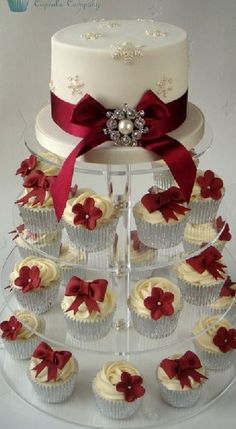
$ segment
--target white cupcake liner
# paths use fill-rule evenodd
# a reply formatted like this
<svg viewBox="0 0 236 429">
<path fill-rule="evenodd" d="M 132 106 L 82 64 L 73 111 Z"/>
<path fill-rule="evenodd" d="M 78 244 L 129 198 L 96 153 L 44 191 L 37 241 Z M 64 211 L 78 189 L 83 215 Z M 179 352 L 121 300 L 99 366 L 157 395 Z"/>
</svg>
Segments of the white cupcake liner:
<svg viewBox="0 0 236 429">
<path fill-rule="evenodd" d="M 190 213 L 189 222 L 195 224 L 202 224 L 214 221 L 217 215 L 217 214 L 222 198 L 218 200 L 190 200 L 190 201 L 189 205 L 191 210 Z"/>
<path fill-rule="evenodd" d="M 93 390 L 96 403 L 97 406 L 100 412 L 107 417 L 113 419 L 122 420 L 120 419 L 125 419 L 130 417 L 136 412 L 137 412 L 141 405 L 143 398 L 139 398 L 132 402 L 128 402 L 120 400 L 108 400 L 99 395 L 96 391 L 94 386 L 93 385 Z"/>
<path fill-rule="evenodd" d="M 175 313 L 170 316 L 162 316 L 159 320 L 155 320 L 138 315 L 132 308 L 129 304 L 129 308 L 134 329 L 140 334 L 146 337 L 156 339 L 161 339 L 170 336 L 174 332 L 177 327 L 178 322 L 182 307 Z"/>
<path fill-rule="evenodd" d="M 105 337 L 111 329 L 113 317 L 114 317 L 115 309 L 114 311 L 107 316 L 102 319 L 98 320 L 91 321 L 81 321 L 70 317 L 67 313 L 63 312 L 64 318 L 68 328 L 68 332 L 72 337 L 78 341 L 93 341 Z"/>
<path fill-rule="evenodd" d="M 158 188 L 166 190 L 172 186 L 174 185 L 174 178 L 169 169 L 162 169 L 158 170 L 158 168 L 156 168 L 153 173 L 153 176 L 155 184 Z M 152 163 L 152 167 L 155 168 L 156 166 L 156 162 Z"/>
<path fill-rule="evenodd" d="M 40 245 L 31 243 L 30 245 L 26 243 L 25 242 L 23 246 L 17 244 L 17 242 L 16 241 L 16 245 L 19 251 L 21 257 L 24 259 L 28 257 L 33 255 L 41 257 L 45 255 L 49 256 L 58 257 L 59 255 L 61 243 L 61 235 L 59 232 L 58 238 L 53 240 L 51 243 L 43 244 Z"/>
<path fill-rule="evenodd" d="M 232 355 L 234 351 L 234 350 L 224 353 L 220 351 L 215 353 L 210 351 L 204 350 L 200 347 L 196 341 L 194 341 L 194 346 L 197 353 L 203 365 L 204 366 L 208 369 L 216 371 L 221 371 L 226 369 L 232 365 L 232 360 L 233 356 Z"/>
<path fill-rule="evenodd" d="M 40 208 L 42 209 L 35 208 L 31 208 L 19 205 L 19 211 L 26 229 L 33 232 L 40 233 L 53 232 L 57 230 L 62 228 L 62 222 L 58 222 L 56 216 L 54 208 Z"/>
<path fill-rule="evenodd" d="M 118 218 L 114 218 L 107 223 L 93 230 L 89 230 L 81 226 L 75 226 L 65 222 L 64 223 L 67 233 L 72 245 L 79 248 L 87 250 L 89 252 L 96 252 L 105 249 L 109 247 L 113 244 L 115 238 L 115 234 L 118 221 Z"/>
<path fill-rule="evenodd" d="M 176 391 L 174 390 L 170 390 L 159 381 L 159 387 L 161 396 L 164 401 L 168 404 L 174 407 L 179 408 L 185 408 L 193 406 L 199 399 L 203 385 L 199 384 L 199 387 L 198 387 L 194 389 L 184 390 L 180 390 Z"/>
<path fill-rule="evenodd" d="M 184 216 L 182 220 L 174 223 L 164 224 L 152 224 L 139 219 L 139 217 L 134 214 L 138 235 L 141 242 L 147 246 L 153 248 L 159 249 L 163 249 L 173 247 L 178 245 L 182 240 L 184 235 L 184 231 L 186 224 L 188 220 L 188 215 Z"/>
<path fill-rule="evenodd" d="M 181 291 L 183 297 L 185 301 L 192 305 L 201 306 L 209 304 L 215 301 L 219 295 L 221 289 L 223 285 L 225 280 L 216 281 L 214 284 L 206 285 L 202 285 L 200 286 L 196 284 L 187 281 L 178 277 L 178 285 Z"/>
<path fill-rule="evenodd" d="M 199 251 L 202 246 L 206 242 L 201 242 L 197 244 L 197 243 L 184 239 L 183 242 L 183 246 L 186 253 L 193 253 Z M 215 242 L 212 242 L 212 245 L 218 249 L 218 251 L 222 253 L 223 250 L 225 246 L 225 241 L 216 240 Z"/>
<path fill-rule="evenodd" d="M 35 290 L 24 293 L 19 289 L 13 287 L 13 291 L 18 302 L 22 307 L 26 309 L 34 312 L 38 314 L 42 314 L 50 310 L 57 301 L 59 290 L 60 283 L 56 283 L 55 285 L 48 287 L 41 287 Z"/>
<path fill-rule="evenodd" d="M 28 6 L 29 0 L 8 0 L 9 7 L 12 12 L 25 12 Z"/>
<path fill-rule="evenodd" d="M 64 285 L 66 285 L 72 276 L 76 276 L 85 280 L 86 279 L 86 275 L 87 273 L 86 268 L 81 268 L 76 266 L 70 265 L 72 266 L 66 266 L 60 265 L 61 280 L 61 284 Z"/>
<path fill-rule="evenodd" d="M 34 380 L 31 376 L 30 371 L 28 371 L 28 377 L 33 387 L 36 394 L 41 401 L 48 403 L 58 403 L 66 401 L 72 394 L 75 388 L 77 380 L 78 370 L 78 366 L 77 362 L 74 357 L 75 362 L 76 370 L 69 378 L 63 381 L 44 383 L 39 383 L 35 377 Z"/>
</svg>

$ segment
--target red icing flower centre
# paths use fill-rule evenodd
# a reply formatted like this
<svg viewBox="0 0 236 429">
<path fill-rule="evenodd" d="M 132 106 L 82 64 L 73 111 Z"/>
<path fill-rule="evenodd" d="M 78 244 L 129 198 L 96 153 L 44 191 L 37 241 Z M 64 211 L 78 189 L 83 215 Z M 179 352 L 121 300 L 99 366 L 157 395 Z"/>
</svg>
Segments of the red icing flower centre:
<svg viewBox="0 0 236 429">
<path fill-rule="evenodd" d="M 95 229 L 97 224 L 97 220 L 101 218 L 103 214 L 102 210 L 96 207 L 95 204 L 95 200 L 91 197 L 87 197 L 89 198 L 86 198 L 83 204 L 78 203 L 73 206 L 72 207 L 72 211 L 75 215 L 73 221 L 75 225 L 83 225 L 86 229 L 91 230 Z"/>
<path fill-rule="evenodd" d="M 124 370 L 121 375 L 121 381 L 116 384 L 116 389 L 118 392 L 122 392 L 124 395 L 125 401 L 130 402 L 132 402 L 141 397 L 145 394 L 145 389 L 142 385 L 143 381 L 142 377 L 137 375 L 132 375 Z"/>
<path fill-rule="evenodd" d="M 144 305 L 151 313 L 151 317 L 153 320 L 157 320 L 161 318 L 163 316 L 169 316 L 173 314 L 174 312 L 173 304 L 174 298 L 174 294 L 170 292 L 164 292 L 161 288 L 157 287 L 153 287 L 151 293 L 151 295 L 144 299 Z"/>
<path fill-rule="evenodd" d="M 209 198 L 211 198 L 215 200 L 219 200 L 222 196 L 223 180 L 218 177 L 216 177 L 214 173 L 210 170 L 206 170 L 203 175 L 204 176 L 198 176 L 196 180 L 197 184 L 200 186 L 201 190 L 201 195 L 204 199 Z"/>
</svg>

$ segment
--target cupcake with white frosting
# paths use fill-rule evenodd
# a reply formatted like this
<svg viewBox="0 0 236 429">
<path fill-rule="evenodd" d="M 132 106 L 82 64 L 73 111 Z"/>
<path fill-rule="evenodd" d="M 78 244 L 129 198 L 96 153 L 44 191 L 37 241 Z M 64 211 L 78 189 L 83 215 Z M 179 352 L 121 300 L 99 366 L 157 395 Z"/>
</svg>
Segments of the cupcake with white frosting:
<svg viewBox="0 0 236 429">
<path fill-rule="evenodd" d="M 129 298 L 128 299 L 128 304 L 134 328 L 140 334 L 150 338 L 163 338 L 169 336 L 175 331 L 183 304 L 180 290 L 176 285 L 165 278 L 159 277 L 153 277 L 153 278 L 142 280 L 137 283 L 132 290 Z"/>
<path fill-rule="evenodd" d="M 131 363 L 124 361 L 116 361 L 114 362 L 110 362 L 104 365 L 101 370 L 97 373 L 93 381 L 92 386 L 98 408 L 102 414 L 109 418 L 116 419 L 125 419 L 131 417 L 140 407 L 145 393 L 145 389 L 143 385 L 143 379 L 139 371 Z"/>
<path fill-rule="evenodd" d="M 223 314 L 227 312 L 227 319 L 231 321 L 235 321 L 236 315 L 236 304 L 235 300 L 236 292 L 236 283 L 231 280 L 230 276 L 228 276 L 224 283 L 222 287 L 218 298 L 212 303 L 208 307 L 211 314 L 215 315 L 219 315 Z"/>
<path fill-rule="evenodd" d="M 49 151 L 43 150 L 36 155 L 32 154 L 27 158 L 22 161 L 16 172 L 16 175 L 21 175 L 23 178 L 30 174 L 32 171 L 39 170 L 43 172 L 47 176 L 57 176 L 60 170 L 60 168 L 63 162 L 63 159 L 57 155 Z"/>
<path fill-rule="evenodd" d="M 84 279 L 86 278 L 86 270 L 82 266 L 87 262 L 86 252 L 74 247 L 69 243 L 62 243 L 61 248 L 60 246 L 59 262 L 61 274 L 61 284 L 66 285 L 72 276 L 76 276 L 80 277 Z"/>
<path fill-rule="evenodd" d="M 197 355 L 191 351 L 187 351 L 183 355 L 179 354 L 173 355 L 169 358 L 163 359 L 158 367 L 156 373 L 162 399 L 171 406 L 178 408 L 189 407 L 195 404 L 199 399 L 203 385 L 208 378 L 204 367 Z"/>
<path fill-rule="evenodd" d="M 5 320 L 0 323 L 0 334 L 5 348 L 10 355 L 15 359 L 30 359 L 34 349 L 35 349 L 41 340 L 38 334 L 43 334 L 45 330 L 45 321 L 32 312 L 25 310 L 16 310 L 13 314 L 9 319 Z"/>
<path fill-rule="evenodd" d="M 32 255 L 42 256 L 47 255 L 51 256 L 58 257 L 61 244 L 61 238 L 62 234 L 60 230 L 53 231 L 49 233 L 34 233 L 26 229 L 23 224 L 16 227 L 16 236 L 14 237 L 15 243 L 19 251 L 21 257 L 25 258 Z"/>
<path fill-rule="evenodd" d="M 189 208 L 179 188 L 173 186 L 165 191 L 161 190 L 157 191 L 151 191 L 143 196 L 140 201 L 134 206 L 133 211 L 138 233 L 139 239 L 147 246 L 158 249 L 167 248 L 178 245 L 182 240 L 186 223 L 189 216 Z"/>
<path fill-rule="evenodd" d="M 193 328 L 194 340 L 194 344 L 197 352 L 206 368 L 213 370 L 222 370 L 228 368 L 232 363 L 232 355 L 236 347 L 236 331 L 228 320 L 224 319 L 219 319 L 219 316 L 207 316 L 200 319 Z"/>
<path fill-rule="evenodd" d="M 131 233 L 130 254 L 131 270 L 131 280 L 138 280 L 150 277 L 152 274 L 153 268 L 147 268 L 150 266 L 154 265 L 155 261 L 157 257 L 157 251 L 144 245 L 139 239 L 137 232 L 133 230 Z"/>
<path fill-rule="evenodd" d="M 68 399 L 72 394 L 76 386 L 78 370 L 78 365 L 77 361 L 70 351 L 61 351 L 53 349 L 46 342 L 41 342 L 35 350 L 32 355 L 28 372 L 28 376 L 31 383 L 38 398 L 44 402 L 51 403 L 59 403 Z"/>
<path fill-rule="evenodd" d="M 178 279 L 178 284 L 181 290 L 183 297 L 188 303 L 199 306 L 209 304 L 217 298 L 227 276 L 227 267 L 223 264 L 222 255 L 214 246 L 210 246 L 198 255 L 187 259 L 176 267 L 176 272 Z"/>
<path fill-rule="evenodd" d="M 202 224 L 214 221 L 216 217 L 219 206 L 222 199 L 224 195 L 225 191 L 223 180 L 219 177 L 211 170 L 207 170 L 204 172 L 198 169 L 196 180 L 193 189 L 190 201 L 190 207 L 191 209 L 189 222 L 195 224 Z"/>
<path fill-rule="evenodd" d="M 79 277 L 73 276 L 69 281 L 66 287 L 64 297 L 62 301 L 61 306 L 68 330 L 69 334 L 74 338 L 80 341 L 90 341 L 99 339 L 107 335 L 111 328 L 116 305 L 116 299 L 112 291 L 108 286 L 107 280 L 103 279 L 97 279 L 89 281 L 85 281 Z"/>
<path fill-rule="evenodd" d="M 76 197 L 69 199 L 66 206 L 63 217 L 65 227 L 70 240 L 73 245 L 91 252 L 99 251 L 111 246 L 114 243 L 116 227 L 118 222 L 118 214 L 110 198 L 90 192 L 85 192 Z"/>
<path fill-rule="evenodd" d="M 198 250 L 205 245 L 209 243 L 213 243 L 216 248 L 222 253 L 226 243 L 231 240 L 231 234 L 229 230 L 229 226 L 226 222 L 222 220 L 220 215 L 215 222 L 210 222 L 203 224 L 195 224 L 187 223 L 184 233 L 184 238 L 183 242 L 184 248 L 186 252 L 194 252 Z"/>
<path fill-rule="evenodd" d="M 56 303 L 58 295 L 60 282 L 60 273 L 59 266 L 53 261 L 45 258 L 41 258 L 34 256 L 30 256 L 15 264 L 14 270 L 10 275 L 10 284 L 17 300 L 21 306 L 31 311 L 33 311 L 39 314 L 46 312 Z"/>
</svg>

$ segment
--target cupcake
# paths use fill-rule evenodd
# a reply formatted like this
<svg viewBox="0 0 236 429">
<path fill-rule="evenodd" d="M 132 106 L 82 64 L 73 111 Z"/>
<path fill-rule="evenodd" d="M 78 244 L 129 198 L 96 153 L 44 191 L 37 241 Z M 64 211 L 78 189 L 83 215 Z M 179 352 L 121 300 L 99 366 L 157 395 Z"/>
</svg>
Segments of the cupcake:
<svg viewBox="0 0 236 429">
<path fill-rule="evenodd" d="M 28 6 L 29 0 L 8 0 L 8 4 L 11 11 L 12 12 L 24 12 L 26 11 Z"/>
<path fill-rule="evenodd" d="M 185 201 L 179 188 L 175 187 L 172 187 L 167 190 L 154 193 L 150 192 L 142 197 L 141 201 L 136 204 L 133 209 L 133 212 L 137 228 L 137 231 L 140 241 L 147 246 L 154 248 L 169 248 L 173 246 L 177 246 L 182 240 L 189 213 L 189 209 Z"/>
<path fill-rule="evenodd" d="M 182 307 L 183 306 L 181 294 L 179 288 L 174 284 L 165 278 L 159 277 L 153 277 L 153 278 L 142 280 L 137 283 L 132 290 L 129 298 L 128 299 L 128 304 L 134 328 L 138 332 L 142 335 L 151 338 L 163 338 L 172 334 L 176 328 Z"/>
<path fill-rule="evenodd" d="M 148 267 L 154 264 L 157 257 L 157 251 L 144 245 L 139 239 L 136 231 L 132 230 L 131 233 L 130 254 L 131 270 L 131 280 L 139 280 L 145 278 L 151 277 L 153 269 Z"/>
<path fill-rule="evenodd" d="M 18 359 L 30 359 L 31 356 L 34 350 L 41 341 L 38 335 L 44 333 L 45 328 L 45 324 L 44 320 L 33 313 L 25 310 L 18 310 L 7 320 L 5 320 L 0 323 L 0 333 L 4 346 L 6 350 L 13 358 Z"/>
<path fill-rule="evenodd" d="M 46 255 L 51 256 L 58 257 L 61 244 L 61 237 L 62 235 L 60 229 L 49 233 L 34 233 L 26 229 L 23 224 L 16 227 L 16 231 L 11 231 L 17 234 L 13 238 L 18 249 L 21 257 L 25 258 L 31 255 L 41 256 Z"/>
<path fill-rule="evenodd" d="M 143 379 L 139 371 L 131 364 L 125 361 L 116 361 L 114 362 L 110 362 L 104 365 L 102 369 L 97 373 L 93 381 L 92 386 L 97 406 L 100 412 L 108 418 L 117 419 L 126 419 L 133 415 L 140 407 L 145 393 L 145 389 L 143 386 Z"/>
<path fill-rule="evenodd" d="M 236 282 L 232 282 L 230 276 L 228 276 L 223 285 L 220 292 L 219 296 L 213 303 L 209 305 L 209 309 L 211 314 L 215 314 L 221 315 L 227 312 L 227 318 L 232 321 L 234 321 L 236 317 L 236 304 L 235 300 L 236 292 Z"/>
<path fill-rule="evenodd" d="M 84 249 L 90 252 L 94 252 L 105 249 L 113 244 L 115 237 L 115 233 L 118 220 L 118 215 L 117 211 L 109 198 L 88 192 L 85 192 L 76 197 L 69 199 L 66 206 L 63 217 L 67 233 L 72 244 L 76 247 Z"/>
<path fill-rule="evenodd" d="M 222 252 L 226 243 L 231 240 L 231 234 L 229 230 L 229 225 L 219 216 L 215 222 L 211 222 L 204 224 L 195 224 L 187 223 L 184 233 L 184 238 L 183 242 L 184 248 L 186 252 L 194 252 L 198 250 L 205 245 L 209 243 L 214 243 L 214 245 L 218 250 Z"/>
<path fill-rule="evenodd" d="M 165 359 L 163 359 L 157 369 L 157 378 L 162 399 L 171 406 L 179 408 L 186 407 L 190 407 L 197 402 L 200 396 L 202 388 L 207 378 L 206 371 L 197 355 L 191 351 L 187 351 L 183 355 L 177 354 Z"/>
<path fill-rule="evenodd" d="M 77 340 L 86 341 L 96 340 L 106 336 L 111 328 L 116 305 L 116 301 L 112 291 L 108 287 L 108 281 L 103 279 L 98 279 L 86 282 L 78 277 L 73 276 L 69 281 L 66 287 L 64 297 L 62 301 L 61 306 L 68 329 L 69 334 Z"/>
<path fill-rule="evenodd" d="M 236 347 L 236 331 L 233 327 L 230 322 L 225 319 L 219 319 L 219 316 L 207 316 L 200 319 L 196 324 L 193 330 L 194 338 L 194 344 L 197 352 L 206 368 L 213 370 L 222 370 L 228 368 L 232 363 L 232 355 Z"/>
<path fill-rule="evenodd" d="M 58 295 L 60 282 L 60 273 L 58 265 L 51 260 L 34 256 L 30 256 L 15 264 L 14 270 L 10 276 L 10 284 L 17 300 L 21 306 L 31 311 L 33 311 L 39 314 L 46 312 L 56 303 Z"/>
<path fill-rule="evenodd" d="M 41 401 L 49 403 L 58 403 L 67 400 L 73 393 L 76 384 L 78 371 L 78 365 L 77 361 L 69 351 L 60 351 L 52 349 L 46 342 L 41 342 L 35 350 L 32 355 L 28 372 L 28 376 L 36 394 Z"/>
<path fill-rule="evenodd" d="M 190 201 L 190 206 L 191 210 L 190 215 L 189 222 L 195 224 L 202 224 L 214 221 L 216 217 L 219 206 L 225 192 L 224 185 L 222 179 L 215 175 L 215 173 L 210 170 L 206 170 L 205 172 L 198 170 L 196 180 L 193 189 Z"/>
<path fill-rule="evenodd" d="M 34 170 L 24 177 L 23 188 L 24 186 L 24 192 L 15 203 L 19 206 L 19 211 L 26 228 L 32 232 L 41 233 L 48 233 L 59 229 L 63 226 L 57 220 L 50 191 L 51 186 L 56 176 L 46 176 L 41 170 Z"/>
<path fill-rule="evenodd" d="M 59 261 L 60 268 L 61 274 L 61 283 L 66 285 L 72 276 L 77 276 L 85 279 L 86 275 L 86 269 L 80 266 L 87 263 L 86 253 L 79 249 L 77 249 L 68 243 L 63 243 L 60 248 Z"/>
<path fill-rule="evenodd" d="M 226 267 L 222 262 L 222 255 L 214 246 L 210 246 L 198 255 L 187 259 L 176 267 L 176 272 L 178 279 L 178 284 L 181 290 L 183 297 L 188 303 L 199 306 L 209 304 L 217 298 L 227 276 Z"/>
<path fill-rule="evenodd" d="M 32 154 L 27 158 L 22 161 L 19 167 L 16 172 L 16 175 L 20 175 L 23 178 L 29 175 L 32 171 L 39 170 L 43 172 L 47 176 L 57 176 L 60 170 L 61 164 L 62 166 L 63 159 L 57 155 L 51 152 L 47 151 L 40 151 L 37 156 Z"/>
</svg>

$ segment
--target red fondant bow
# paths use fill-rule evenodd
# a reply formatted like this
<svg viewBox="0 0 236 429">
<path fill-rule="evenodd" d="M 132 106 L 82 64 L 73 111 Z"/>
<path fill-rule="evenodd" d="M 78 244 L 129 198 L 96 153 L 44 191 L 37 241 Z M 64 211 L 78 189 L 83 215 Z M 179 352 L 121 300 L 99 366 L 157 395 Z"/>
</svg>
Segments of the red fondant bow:
<svg viewBox="0 0 236 429">
<path fill-rule="evenodd" d="M 182 215 L 186 212 L 190 210 L 190 209 L 180 204 L 185 202 L 182 192 L 178 188 L 173 186 L 168 189 L 169 190 L 159 192 L 155 194 L 156 193 L 148 193 L 142 197 L 141 201 L 145 208 L 151 213 L 157 210 L 161 212 L 167 223 L 170 219 L 179 220 L 175 213 Z"/>
<path fill-rule="evenodd" d="M 228 223 L 227 223 L 223 220 L 221 216 L 218 216 L 216 220 L 216 229 L 219 234 L 220 232 L 219 239 L 221 241 L 230 241 L 232 237 L 232 235 L 231 235 Z"/>
<path fill-rule="evenodd" d="M 219 278 L 224 280 L 224 276 L 221 274 L 225 274 L 225 270 L 226 266 L 220 262 L 219 261 L 222 257 L 221 253 L 213 246 L 210 246 L 205 250 L 198 255 L 188 259 L 186 261 L 192 268 L 200 274 L 202 274 L 206 269 L 216 280 Z"/>
<path fill-rule="evenodd" d="M 108 283 L 107 280 L 101 279 L 97 279 L 90 282 L 86 282 L 78 277 L 73 276 L 69 281 L 66 287 L 65 296 L 72 296 L 76 297 L 71 306 L 66 310 L 69 311 L 73 310 L 74 314 L 78 311 L 79 306 L 84 302 L 86 305 L 90 314 L 92 311 L 101 312 L 97 302 L 103 302 L 106 292 Z"/>
<path fill-rule="evenodd" d="M 41 342 L 35 350 L 32 356 L 42 361 L 32 369 L 36 370 L 36 378 L 44 368 L 48 368 L 48 377 L 47 381 L 52 381 L 52 380 L 56 381 L 58 369 L 59 370 L 63 369 L 66 364 L 72 356 L 71 352 L 67 351 L 54 351 L 46 342 Z"/>
<path fill-rule="evenodd" d="M 207 379 L 207 377 L 196 370 L 202 367 L 201 363 L 197 355 L 191 351 L 187 351 L 183 356 L 177 359 L 165 359 L 161 362 L 160 366 L 165 372 L 170 379 L 177 378 L 180 382 L 182 388 L 186 386 L 191 388 L 191 381 L 190 377 L 199 384 L 202 379 Z"/>
<path fill-rule="evenodd" d="M 145 123 L 148 128 L 148 132 L 142 136 L 139 142 L 144 149 L 154 152 L 163 159 L 170 169 L 175 179 L 182 191 L 186 199 L 189 200 L 196 175 L 196 167 L 188 150 L 179 142 L 166 134 L 180 126 L 184 121 L 186 117 L 187 91 L 182 97 L 167 104 L 162 101 L 149 89 L 144 94 L 135 108 L 137 111 L 144 110 L 145 114 Z M 75 106 L 60 99 L 55 94 L 51 94 L 52 115 L 53 119 L 63 130 L 79 137 L 84 137 L 74 149 L 65 161 L 61 169 L 57 178 L 52 186 L 52 195 L 58 220 L 61 218 L 67 200 L 72 179 L 73 171 L 76 158 L 107 141 L 107 137 L 102 130 L 106 127 L 107 115 L 106 117 L 107 109 L 90 95 L 86 94 Z"/>
<path fill-rule="evenodd" d="M 16 201 L 23 205 L 27 203 L 30 199 L 30 198 L 34 198 L 33 206 L 34 205 L 38 203 L 42 205 L 44 202 L 46 194 L 46 191 L 49 191 L 52 184 L 55 179 L 56 176 L 46 176 L 43 172 L 39 170 L 36 170 L 31 172 L 27 177 L 26 175 L 23 185 L 26 189 L 31 188 L 33 189 L 23 197 Z"/>
<path fill-rule="evenodd" d="M 234 297 L 236 294 L 236 283 L 232 281 L 230 276 L 228 276 L 224 284 L 221 289 L 220 293 L 220 297 L 229 297 L 227 296 Z M 232 288 L 233 285 L 235 289 Z"/>
</svg>

